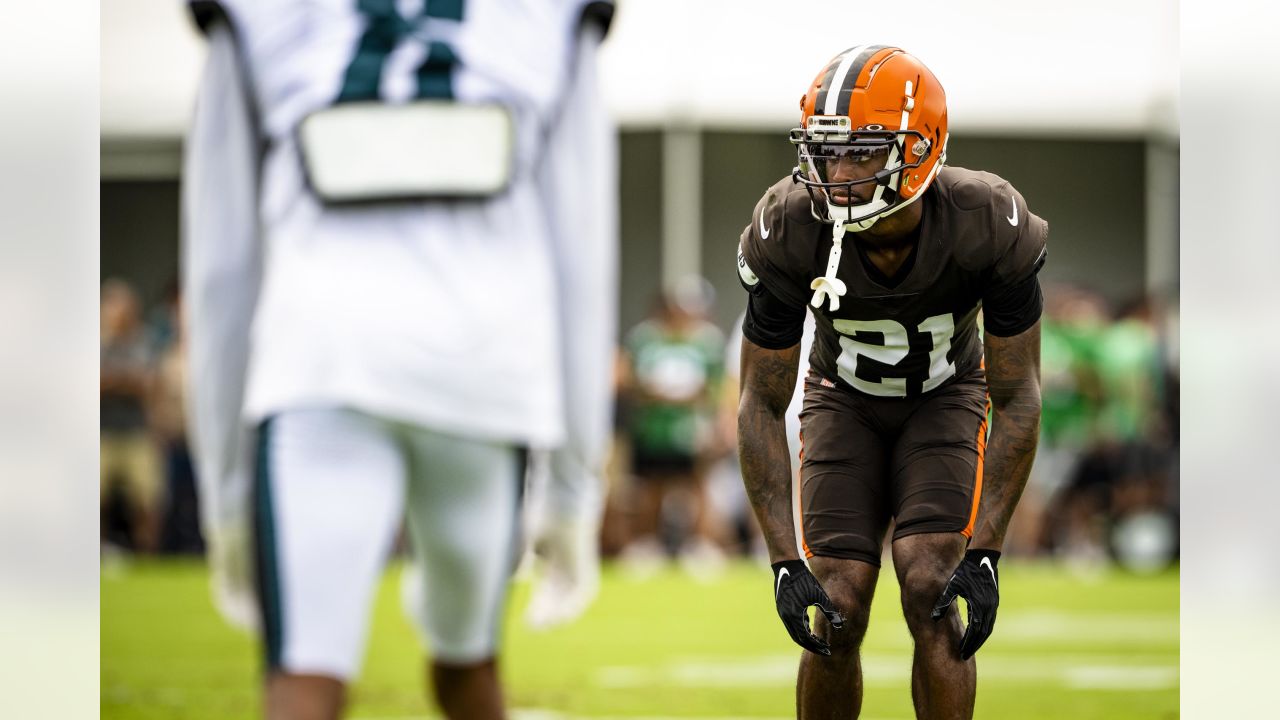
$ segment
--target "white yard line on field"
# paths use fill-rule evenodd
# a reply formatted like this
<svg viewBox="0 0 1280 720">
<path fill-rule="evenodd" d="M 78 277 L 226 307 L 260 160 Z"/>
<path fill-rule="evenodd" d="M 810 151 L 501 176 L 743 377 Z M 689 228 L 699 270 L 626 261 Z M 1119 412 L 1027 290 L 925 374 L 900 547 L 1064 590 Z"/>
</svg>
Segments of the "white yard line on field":
<svg viewBox="0 0 1280 720">
<path fill-rule="evenodd" d="M 1179 678 L 1179 668 L 1175 666 L 1152 667 L 1108 666 L 1074 667 L 1067 672 L 1065 679 L 1067 687 L 1079 689 L 1128 691 L 1137 689 L 1148 690 L 1158 690 L 1177 686 Z"/>
<path fill-rule="evenodd" d="M 994 683 L 1040 683 L 1078 689 L 1164 689 L 1178 686 L 1177 655 L 1084 655 L 1059 654 L 1052 656 L 978 658 L 979 679 Z M 659 665 L 643 666 L 605 666 L 596 671 L 595 682 L 601 688 L 687 687 L 711 688 L 794 687 L 797 657 L 790 654 L 737 658 L 692 658 Z M 864 680 L 867 686 L 896 686 L 910 682 L 911 654 L 907 652 L 892 653 L 864 653 L 862 661 Z"/>
<path fill-rule="evenodd" d="M 1002 613 L 996 633 L 1003 640 L 1015 641 L 1024 645 L 1050 640 L 1057 643 L 1090 644 L 1100 642 L 1142 642 L 1166 644 L 1177 643 L 1179 636 L 1179 617 L 1177 613 L 1154 613 L 1132 614 L 1106 613 L 1089 614 L 1042 611 L 1043 612 Z"/>
</svg>

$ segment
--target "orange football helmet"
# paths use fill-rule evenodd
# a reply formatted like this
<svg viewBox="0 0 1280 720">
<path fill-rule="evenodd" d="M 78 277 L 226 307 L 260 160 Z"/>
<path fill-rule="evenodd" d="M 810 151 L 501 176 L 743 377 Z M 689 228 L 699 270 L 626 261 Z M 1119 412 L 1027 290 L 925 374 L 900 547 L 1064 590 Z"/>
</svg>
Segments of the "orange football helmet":
<svg viewBox="0 0 1280 720">
<path fill-rule="evenodd" d="M 838 54 L 817 76 L 801 100 L 801 126 L 790 131 L 790 140 L 797 147 L 798 164 L 792 176 L 809 190 L 815 216 L 824 222 L 839 223 L 855 231 L 868 229 L 878 220 L 903 208 L 922 196 L 945 163 L 948 132 L 945 92 L 936 77 L 919 59 L 897 47 L 881 45 L 861 45 Z M 880 168 L 870 175 L 856 180 L 833 182 L 826 168 L 848 159 Z M 852 186 L 875 183 L 870 199 L 860 203 Z M 834 189 L 846 202 L 833 197 Z"/>
</svg>

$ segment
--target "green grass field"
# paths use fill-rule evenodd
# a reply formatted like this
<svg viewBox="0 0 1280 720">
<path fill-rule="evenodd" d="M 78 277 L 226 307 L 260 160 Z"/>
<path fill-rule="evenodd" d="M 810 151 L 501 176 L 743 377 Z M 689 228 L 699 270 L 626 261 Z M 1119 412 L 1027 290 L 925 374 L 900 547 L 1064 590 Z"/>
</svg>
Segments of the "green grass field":
<svg viewBox="0 0 1280 720">
<path fill-rule="evenodd" d="M 794 716 L 794 678 L 798 653 L 774 615 L 768 569 L 740 563 L 713 582 L 696 583 L 676 569 L 641 582 L 607 567 L 599 600 L 582 620 L 569 627 L 539 634 L 524 626 L 521 614 L 529 588 L 518 584 L 506 628 L 503 672 L 515 720 L 562 720 L 570 718 L 785 718 Z M 1001 567 L 1002 606 L 995 634 L 978 656 L 979 688 L 976 717 L 1052 720 L 1177 718 L 1178 714 L 1178 576 L 1176 571 L 1149 578 L 1110 573 L 1082 578 L 1056 566 L 1006 564 Z M 103 572 L 101 583 L 101 717 L 114 720 L 164 718 L 191 720 L 256 717 L 258 707 L 258 653 L 252 639 L 223 625 L 210 605 L 203 565 L 189 562 L 140 562 Z M 388 572 L 379 593 L 363 674 L 353 691 L 350 718 L 376 720 L 433 717 L 424 698 L 420 653 L 415 634 L 399 609 L 398 571 Z M 864 648 L 865 687 L 864 719 L 912 719 L 909 688 L 911 642 L 900 613 L 893 573 L 883 571 Z"/>
</svg>

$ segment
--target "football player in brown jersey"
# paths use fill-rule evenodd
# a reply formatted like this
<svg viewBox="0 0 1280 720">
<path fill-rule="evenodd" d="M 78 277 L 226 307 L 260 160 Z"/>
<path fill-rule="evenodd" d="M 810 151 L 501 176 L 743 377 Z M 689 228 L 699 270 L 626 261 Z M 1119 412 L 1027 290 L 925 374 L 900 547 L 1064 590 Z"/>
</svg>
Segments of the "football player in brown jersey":
<svg viewBox="0 0 1280 720">
<path fill-rule="evenodd" d="M 843 51 L 822 70 L 801 100 L 802 124 L 790 133 L 800 161 L 793 173 L 766 191 L 741 237 L 737 269 L 749 295 L 742 354 L 739 447 L 744 482 L 770 551 L 778 612 L 792 638 L 803 647 L 797 690 L 800 718 L 857 717 L 862 697 L 859 645 L 865 633 L 886 535 L 892 521 L 891 551 L 905 617 L 914 639 L 912 697 L 919 718 L 972 718 L 977 669 L 973 655 L 992 632 L 998 603 L 998 561 L 1006 530 L 1035 456 L 1040 420 L 1039 362 L 1042 297 L 1037 275 L 1045 257 L 1047 226 L 1009 183 L 990 173 L 944 167 L 948 137 L 945 94 L 937 79 L 918 59 L 896 47 L 869 45 Z M 783 415 L 795 386 L 799 342 L 807 307 L 817 324 L 801 419 L 801 548 L 796 547 L 791 508 L 791 475 Z M 964 597 L 970 610 L 966 627 L 952 602 Z M 810 604 L 820 608 L 812 634 L 806 612 Z"/>
</svg>

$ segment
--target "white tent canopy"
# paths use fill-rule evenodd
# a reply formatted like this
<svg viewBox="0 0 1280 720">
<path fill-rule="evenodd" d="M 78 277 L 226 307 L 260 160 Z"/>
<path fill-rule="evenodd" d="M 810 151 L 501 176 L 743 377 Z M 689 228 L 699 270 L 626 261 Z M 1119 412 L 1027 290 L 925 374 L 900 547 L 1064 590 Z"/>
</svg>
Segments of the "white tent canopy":
<svg viewBox="0 0 1280 720">
<path fill-rule="evenodd" d="M 1166 0 L 1079 0 L 1069 3 L 986 0 L 967 2 L 924 0 L 872 10 L 868 2 L 806 0 L 619 0 L 619 11 L 604 50 L 602 74 L 610 107 L 623 127 L 778 129 L 796 122 L 798 99 L 826 60 L 845 48 L 863 42 L 897 43 L 930 65 L 947 90 L 953 132 L 1052 135 L 1100 134 L 1111 137 L 1176 136 L 1178 72 L 1177 4 Z M 101 133 L 106 144 L 177 140 L 186 124 L 199 71 L 202 46 L 179 0 L 103 0 L 101 7 Z"/>
</svg>

